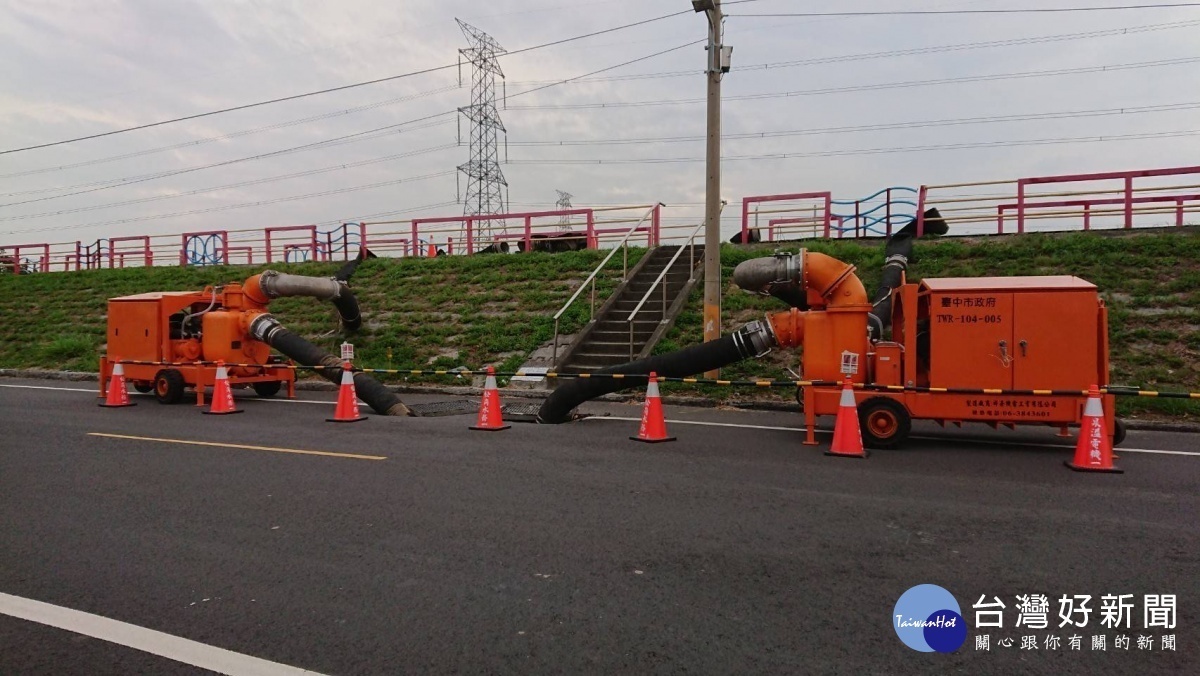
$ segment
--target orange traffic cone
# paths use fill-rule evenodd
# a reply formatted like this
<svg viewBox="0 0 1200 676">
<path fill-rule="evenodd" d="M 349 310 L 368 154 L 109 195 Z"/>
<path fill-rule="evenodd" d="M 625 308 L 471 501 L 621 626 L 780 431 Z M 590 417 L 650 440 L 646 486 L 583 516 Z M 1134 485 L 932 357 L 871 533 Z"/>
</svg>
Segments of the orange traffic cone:
<svg viewBox="0 0 1200 676">
<path fill-rule="evenodd" d="M 115 364 L 110 377 L 106 398 L 105 402 L 98 404 L 102 407 L 120 407 L 135 406 L 136 404 L 130 401 L 122 364 L 118 359 L 114 359 Z"/>
<path fill-rule="evenodd" d="M 860 458 L 866 458 L 867 454 L 863 446 L 862 435 L 851 378 L 847 376 L 844 381 L 838 412 L 836 418 L 833 440 L 830 449 L 824 454 L 833 456 Z"/>
<path fill-rule="evenodd" d="M 346 360 L 343 364 L 343 370 L 334 417 L 326 420 L 330 422 L 348 423 L 368 420 L 366 416 L 361 417 L 354 383 L 351 363 Z"/>
<path fill-rule="evenodd" d="M 437 252 L 436 245 L 432 243 L 430 243 L 427 248 L 427 257 L 434 258 L 437 256 Z"/>
<path fill-rule="evenodd" d="M 630 439 L 648 443 L 675 441 L 675 437 L 668 437 L 657 380 L 657 372 L 650 372 L 642 419 L 637 436 L 631 436 Z"/>
<path fill-rule="evenodd" d="M 210 410 L 201 412 L 205 414 L 221 415 L 241 413 L 241 410 L 236 409 L 231 389 L 228 380 L 228 375 L 223 361 L 218 361 L 217 370 Z"/>
<path fill-rule="evenodd" d="M 469 428 L 473 430 L 496 431 L 508 429 L 512 426 L 504 424 L 502 417 L 501 405 L 493 367 L 489 366 L 487 370 L 487 376 L 476 425 Z"/>
<path fill-rule="evenodd" d="M 1090 471 L 1116 473 L 1122 473 L 1122 470 L 1114 466 L 1112 442 L 1106 427 L 1102 400 L 1097 385 L 1090 385 L 1073 462 L 1069 460 L 1063 464 L 1075 471 Z"/>
</svg>

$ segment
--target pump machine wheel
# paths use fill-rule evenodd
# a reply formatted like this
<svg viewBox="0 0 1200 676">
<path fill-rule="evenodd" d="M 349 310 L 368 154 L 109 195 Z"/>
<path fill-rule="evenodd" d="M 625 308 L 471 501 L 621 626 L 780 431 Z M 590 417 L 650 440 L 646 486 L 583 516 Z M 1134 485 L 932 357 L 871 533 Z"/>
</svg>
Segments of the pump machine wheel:
<svg viewBox="0 0 1200 676">
<path fill-rule="evenodd" d="M 175 369 L 163 369 L 157 373 L 154 383 L 154 390 L 157 400 L 163 404 L 176 404 L 182 399 L 186 385 L 185 379 L 182 373 Z"/>
<path fill-rule="evenodd" d="M 264 381 L 252 383 L 252 387 L 257 395 L 262 398 L 272 398 L 280 391 L 282 384 L 280 381 Z"/>
<path fill-rule="evenodd" d="M 902 444 L 907 438 L 911 430 L 911 416 L 905 407 L 895 400 L 884 397 L 872 397 L 858 405 L 858 409 L 864 445 L 875 449 L 892 449 Z"/>
</svg>

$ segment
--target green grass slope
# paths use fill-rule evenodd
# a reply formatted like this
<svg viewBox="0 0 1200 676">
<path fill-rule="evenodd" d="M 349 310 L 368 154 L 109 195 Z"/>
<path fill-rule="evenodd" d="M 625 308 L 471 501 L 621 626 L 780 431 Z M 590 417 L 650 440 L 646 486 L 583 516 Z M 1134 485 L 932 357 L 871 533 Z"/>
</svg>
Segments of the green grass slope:
<svg viewBox="0 0 1200 676">
<path fill-rule="evenodd" d="M 370 368 L 447 368 L 495 363 L 508 370 L 517 368 L 531 351 L 553 337 L 553 316 L 608 252 L 587 251 L 559 254 L 392 259 L 371 259 L 360 265 L 351 282 L 364 314 L 364 328 L 348 339 L 356 345 L 357 363 Z M 0 275 L 0 367 L 95 371 L 106 333 L 106 299 L 112 297 L 143 292 L 198 290 L 209 284 L 239 282 L 269 266 L 140 268 L 26 275 Z M 302 297 L 275 300 L 269 308 L 286 327 L 332 351 L 343 341 L 333 306 Z M 561 333 L 577 331 L 589 318 L 589 294 L 586 290 L 562 319 Z M 621 254 L 617 254 L 597 280 L 597 305 L 611 294 L 621 275 Z M 340 263 L 269 265 L 280 271 L 316 276 L 333 276 Z M 630 250 L 630 266 L 638 260 L 645 250 Z"/>
<path fill-rule="evenodd" d="M 553 315 L 607 252 L 414 259 L 372 259 L 361 265 L 352 282 L 365 316 L 365 328 L 354 337 L 360 365 L 380 368 L 477 367 L 491 363 L 510 371 L 553 335 Z M 1160 389 L 1200 391 L 1200 228 L 1121 235 L 1080 233 L 993 238 L 951 238 L 918 242 L 908 278 L 958 276 L 1074 274 L 1097 284 L 1110 308 L 1111 357 L 1114 382 Z M 106 298 L 140 292 L 199 289 L 209 284 L 239 281 L 267 266 L 104 270 L 0 277 L 0 367 L 62 369 L 93 371 L 104 341 Z M 731 284 L 732 268 L 745 259 L 770 254 L 774 246 L 725 247 L 722 254 L 726 292 L 724 307 L 726 331 L 784 307 L 779 301 L 742 292 Z M 332 306 L 307 299 L 280 299 L 270 307 L 286 326 L 332 351 L 342 340 Z M 814 241 L 807 246 L 854 264 L 869 290 L 877 284 L 884 254 L 879 242 Z M 701 292 L 697 289 L 673 330 L 655 351 L 666 352 L 701 341 Z M 778 351 L 761 360 L 750 360 L 723 370 L 725 377 L 788 377 L 785 367 L 795 367 L 796 354 Z M 1147 411 L 1178 416 L 1200 416 L 1200 403 L 1176 400 L 1122 399 L 1123 414 Z M 587 291 L 562 321 L 563 334 L 578 330 L 588 319 Z M 331 276 L 339 264 L 271 265 L 282 271 L 319 276 Z M 598 304 L 614 289 L 622 264 L 617 254 L 597 287 Z M 712 396 L 764 396 L 786 400 L 790 392 L 712 390 Z M 631 264 L 643 253 L 640 249 L 630 256 Z"/>
</svg>

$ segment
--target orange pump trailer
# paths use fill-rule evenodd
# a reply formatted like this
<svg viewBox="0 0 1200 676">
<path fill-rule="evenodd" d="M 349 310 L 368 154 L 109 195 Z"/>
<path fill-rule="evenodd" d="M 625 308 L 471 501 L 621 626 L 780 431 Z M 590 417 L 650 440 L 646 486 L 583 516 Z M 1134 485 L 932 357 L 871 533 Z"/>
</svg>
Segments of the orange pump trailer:
<svg viewBox="0 0 1200 676">
<path fill-rule="evenodd" d="M 1088 386 L 1109 384 L 1107 310 L 1094 284 L 1073 276 L 1034 277 L 936 278 L 899 286 L 892 293 L 892 340 L 869 344 L 865 341 L 822 340 L 814 329 L 833 337 L 845 334 L 837 323 L 859 326 L 863 310 L 858 302 L 843 308 L 830 307 L 819 313 L 782 312 L 768 317 L 776 336 L 788 336 L 789 315 L 807 315 L 797 335 L 786 343 L 803 342 L 806 379 L 840 381 L 842 371 L 849 371 L 853 383 L 922 389 L 918 391 L 854 390 L 865 442 L 883 448 L 899 445 L 908 434 L 911 419 L 929 419 L 943 425 L 981 422 L 993 425 L 1041 424 L 1063 427 L 1081 422 Z M 841 387 L 811 386 L 800 392 L 808 433 L 806 443 L 816 443 L 813 434 L 817 415 L 837 415 Z M 1114 419 L 1114 396 L 1103 397 L 1107 427 L 1119 443 L 1124 435 L 1124 426 Z M 1052 396 L 1050 390 L 1080 391 L 1080 395 Z M 954 393 L 954 389 L 985 390 L 982 394 Z M 822 314 L 821 324 L 812 324 Z"/>
<path fill-rule="evenodd" d="M 119 359 L 153 364 L 124 364 L 125 376 L 139 392 L 153 392 L 161 403 L 177 403 L 187 387 L 195 388 L 198 400 L 202 400 L 204 389 L 215 384 L 216 366 L 195 363 L 221 361 L 242 366 L 228 366 L 229 383 L 235 387 L 251 385 L 259 396 L 272 397 L 285 385 L 289 399 L 295 397 L 295 373 L 288 363 L 272 356 L 270 346 L 249 336 L 249 323 L 266 312 L 265 307 L 269 301 L 257 287 L 258 275 L 248 280 L 247 285 L 227 284 L 219 289 L 209 287 L 199 292 L 154 292 L 108 299 L 107 356 L 100 358 L 100 390 L 103 397 L 112 372 L 112 360 Z M 184 325 L 192 320 L 199 321 L 202 331 Z"/>
</svg>

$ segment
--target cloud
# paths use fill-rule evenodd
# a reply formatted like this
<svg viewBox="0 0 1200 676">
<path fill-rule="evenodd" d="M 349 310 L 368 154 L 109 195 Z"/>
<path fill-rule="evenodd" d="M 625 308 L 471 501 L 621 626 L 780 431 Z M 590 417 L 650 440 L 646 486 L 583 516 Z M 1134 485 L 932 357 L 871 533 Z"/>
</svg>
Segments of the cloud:
<svg viewBox="0 0 1200 676">
<path fill-rule="evenodd" d="M 0 102 L 0 149 L 24 146 L 458 62 L 466 41 L 453 19 L 467 20 L 512 50 L 686 9 L 678 0 L 614 0 L 601 13 L 591 4 L 500 0 L 485 6 L 469 1 L 370 2 L 64 2 L 11 2 L 0 8 L 0 63 L 12 64 Z M 470 69 L 464 65 L 461 89 L 456 68 L 356 89 L 40 150 L 0 155 L 0 205 L 29 198 L 24 193 L 215 165 L 219 166 L 38 203 L 0 208 L 1 219 L 175 195 L 167 199 L 44 217 L 0 221 L 0 244 L 204 230 L 322 222 L 451 201 L 462 191 L 455 175 L 360 190 L 356 188 L 451 170 L 468 159 L 466 145 L 384 162 L 370 160 L 456 143 L 458 124 L 443 124 L 293 153 L 279 151 L 451 111 L 470 103 Z M 1038 16 L 757 20 L 737 17 L 752 5 L 730 6 L 726 42 L 734 47 L 733 71 L 723 81 L 723 131 L 734 134 L 1128 107 L 1200 101 L 1200 70 L 1193 64 L 1047 77 L 1020 78 L 739 101 L 747 95 L 1198 57 L 1195 26 L 1036 43 L 767 68 L 763 64 L 1189 21 L 1199 17 L 1184 10 Z M 678 222 L 700 219 L 704 197 L 704 162 L 657 164 L 644 160 L 704 157 L 704 142 L 542 146 L 518 145 L 532 141 L 588 141 L 704 135 L 705 104 L 555 110 L 543 106 L 704 98 L 703 46 L 699 44 L 581 81 L 513 97 L 531 86 L 584 74 L 705 37 L 704 18 L 688 13 L 647 25 L 502 59 L 511 108 L 500 110 L 510 143 L 505 171 L 513 204 L 553 207 L 557 188 L 573 193 L 575 204 L 668 203 L 668 216 Z M 1018 176 L 1194 164 L 1200 136 L 1161 139 L 731 161 L 724 164 L 722 194 L 733 202 L 745 195 L 826 190 L 851 199 L 887 186 L 1013 178 Z M 727 140 L 725 155 L 799 154 L 1141 133 L 1194 128 L 1194 110 Z M 762 0 L 753 11 L 795 11 L 794 2 Z M 271 181 L 262 180 L 344 165 L 344 169 Z M 582 159 L 609 161 L 589 164 L 527 164 Z M 942 2 L 923 6 L 968 7 L 980 3 Z M 731 229 L 740 210 L 729 208 L 724 220 Z M 862 2 L 855 8 L 887 8 L 887 3 Z M 671 77 L 629 78 L 655 73 L 682 73 Z M 440 207 L 435 215 L 452 215 L 456 207 Z"/>
</svg>

